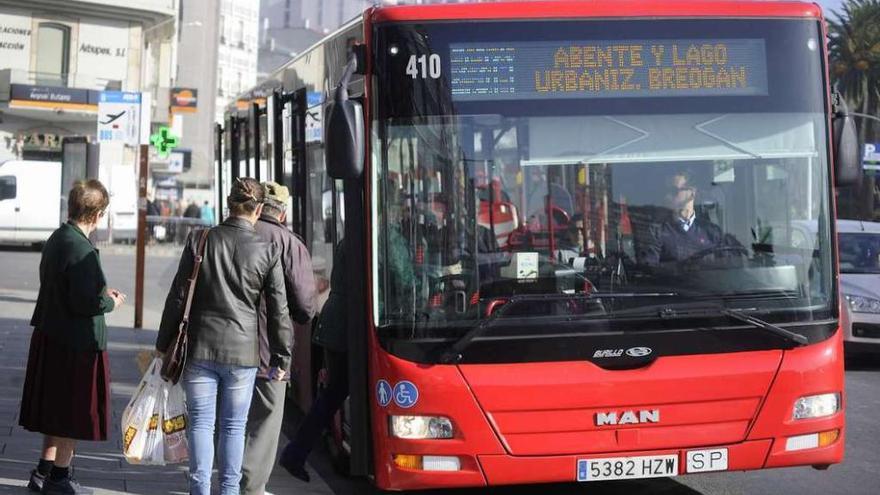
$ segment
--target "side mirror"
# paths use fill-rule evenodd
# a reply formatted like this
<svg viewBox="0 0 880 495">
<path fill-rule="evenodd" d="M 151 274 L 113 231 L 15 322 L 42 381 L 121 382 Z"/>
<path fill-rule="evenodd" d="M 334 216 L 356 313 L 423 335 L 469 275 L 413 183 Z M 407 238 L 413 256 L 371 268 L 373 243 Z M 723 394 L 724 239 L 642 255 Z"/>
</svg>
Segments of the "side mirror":
<svg viewBox="0 0 880 495">
<path fill-rule="evenodd" d="M 335 179 L 357 179 L 363 174 L 364 149 L 364 134 L 363 111 L 360 103 L 349 100 L 331 102 L 327 112 L 324 140 L 326 161 L 328 174 Z"/>
<path fill-rule="evenodd" d="M 335 90 L 334 101 L 328 106 L 325 116 L 326 125 L 324 131 L 325 154 L 328 174 L 335 179 L 357 179 L 363 174 L 364 148 L 364 123 L 362 106 L 357 102 L 349 99 L 347 89 L 351 75 L 356 70 L 357 62 L 356 56 L 351 56 L 342 77 Z"/>
<path fill-rule="evenodd" d="M 839 94 L 835 94 L 836 103 L 832 125 L 834 157 L 835 186 L 851 186 L 859 183 L 862 175 L 861 164 L 861 158 L 856 127 L 853 116 L 849 114 L 846 103 Z"/>
</svg>

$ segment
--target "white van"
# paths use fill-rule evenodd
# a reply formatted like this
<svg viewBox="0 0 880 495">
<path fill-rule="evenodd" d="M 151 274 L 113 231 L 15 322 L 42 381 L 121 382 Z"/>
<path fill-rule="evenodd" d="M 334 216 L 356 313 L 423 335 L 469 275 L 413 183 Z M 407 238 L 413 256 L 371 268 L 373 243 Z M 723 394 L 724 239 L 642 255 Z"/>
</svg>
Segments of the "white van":
<svg viewBox="0 0 880 495">
<path fill-rule="evenodd" d="M 61 164 L 57 162 L 23 161 L 7 161 L 0 164 L 0 244 L 39 244 L 45 242 L 60 224 L 61 194 Z"/>
</svg>

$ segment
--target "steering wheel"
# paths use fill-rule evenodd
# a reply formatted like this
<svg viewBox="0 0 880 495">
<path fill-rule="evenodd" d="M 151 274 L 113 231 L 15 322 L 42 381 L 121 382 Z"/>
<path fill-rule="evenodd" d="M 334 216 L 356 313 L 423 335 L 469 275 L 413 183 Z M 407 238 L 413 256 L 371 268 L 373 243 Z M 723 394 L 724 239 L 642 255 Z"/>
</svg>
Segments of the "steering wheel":
<svg viewBox="0 0 880 495">
<path fill-rule="evenodd" d="M 697 252 L 682 261 L 685 263 L 695 263 L 711 255 L 726 253 L 732 253 L 739 254 L 742 258 L 747 259 L 750 253 L 745 247 L 737 245 L 717 245 Z"/>
</svg>

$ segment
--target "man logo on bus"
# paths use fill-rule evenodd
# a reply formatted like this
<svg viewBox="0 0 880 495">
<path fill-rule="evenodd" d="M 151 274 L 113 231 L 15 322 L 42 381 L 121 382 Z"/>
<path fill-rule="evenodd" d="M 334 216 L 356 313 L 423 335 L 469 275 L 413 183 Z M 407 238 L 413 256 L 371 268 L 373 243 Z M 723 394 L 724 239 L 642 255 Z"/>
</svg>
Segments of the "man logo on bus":
<svg viewBox="0 0 880 495">
<path fill-rule="evenodd" d="M 631 411 L 624 411 L 619 414 L 616 412 L 601 412 L 596 414 L 596 426 L 621 425 L 647 423 L 657 423 L 661 420 L 659 410 L 645 410 Z"/>
<path fill-rule="evenodd" d="M 632 347 L 634 348 L 627 349 L 626 352 L 627 355 L 633 357 L 641 357 L 649 355 L 652 353 L 652 349 L 647 347 Z"/>
</svg>

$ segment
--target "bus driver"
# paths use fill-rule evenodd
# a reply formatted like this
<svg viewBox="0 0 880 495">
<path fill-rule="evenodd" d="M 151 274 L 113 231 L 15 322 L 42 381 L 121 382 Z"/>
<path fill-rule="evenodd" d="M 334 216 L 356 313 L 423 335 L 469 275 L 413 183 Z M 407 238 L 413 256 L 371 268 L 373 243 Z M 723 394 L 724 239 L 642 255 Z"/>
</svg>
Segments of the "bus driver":
<svg viewBox="0 0 880 495">
<path fill-rule="evenodd" d="M 712 254 L 714 250 L 725 245 L 725 238 L 720 227 L 705 218 L 697 218 L 694 206 L 697 190 L 689 182 L 689 176 L 683 172 L 677 172 L 667 183 L 668 191 L 666 197 L 667 205 L 671 211 L 670 217 L 658 224 L 651 226 L 648 240 L 641 253 L 640 259 L 644 265 L 657 266 L 663 263 L 684 261 L 690 259 L 697 259 L 702 256 Z M 731 248 L 739 245 L 735 242 L 731 242 Z"/>
</svg>

